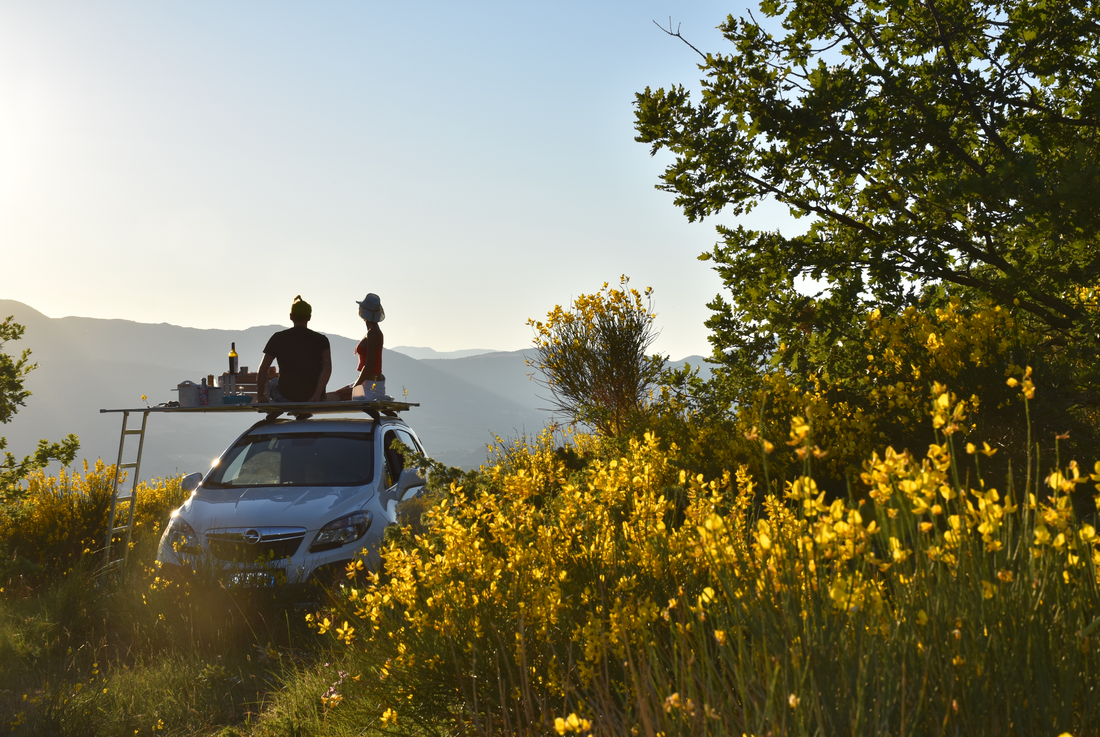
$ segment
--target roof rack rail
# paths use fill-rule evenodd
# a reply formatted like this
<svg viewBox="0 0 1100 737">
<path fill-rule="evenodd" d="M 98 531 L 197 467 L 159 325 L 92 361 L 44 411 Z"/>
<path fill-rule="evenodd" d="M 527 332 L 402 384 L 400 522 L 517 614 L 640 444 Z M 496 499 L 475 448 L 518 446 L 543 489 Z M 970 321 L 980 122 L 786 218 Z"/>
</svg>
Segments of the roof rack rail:
<svg viewBox="0 0 1100 737">
<path fill-rule="evenodd" d="M 187 413 L 226 413 L 255 412 L 263 414 L 284 414 L 296 415 L 374 413 L 394 417 L 400 412 L 408 411 L 411 407 L 419 407 L 419 403 L 390 400 L 302 402 L 231 404 L 191 407 L 180 407 L 175 402 L 136 408 L 100 409 L 100 413 Z"/>
</svg>

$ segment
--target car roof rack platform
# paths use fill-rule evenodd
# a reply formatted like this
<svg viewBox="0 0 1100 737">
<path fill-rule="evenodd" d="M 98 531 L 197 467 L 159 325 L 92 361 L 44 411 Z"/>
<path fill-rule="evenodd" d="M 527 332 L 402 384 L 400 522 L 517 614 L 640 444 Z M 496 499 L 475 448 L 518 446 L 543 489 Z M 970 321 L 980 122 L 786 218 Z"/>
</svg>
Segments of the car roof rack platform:
<svg viewBox="0 0 1100 737">
<path fill-rule="evenodd" d="M 418 407 L 419 403 L 390 400 L 380 400 L 362 401 L 339 401 L 231 404 L 187 407 L 178 406 L 175 402 L 150 406 L 125 409 L 100 409 L 100 413 L 216 413 L 255 412 L 265 414 L 281 414 L 302 415 L 364 412 L 368 414 L 378 413 L 394 416 L 399 412 L 407 411 L 413 407 Z"/>
</svg>

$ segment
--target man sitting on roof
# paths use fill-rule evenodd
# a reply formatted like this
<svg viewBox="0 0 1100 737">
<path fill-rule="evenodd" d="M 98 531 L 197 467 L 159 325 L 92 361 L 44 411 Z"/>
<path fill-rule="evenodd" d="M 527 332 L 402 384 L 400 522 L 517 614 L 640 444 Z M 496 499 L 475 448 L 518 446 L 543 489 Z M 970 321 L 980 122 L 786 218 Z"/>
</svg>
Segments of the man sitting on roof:
<svg viewBox="0 0 1100 737">
<path fill-rule="evenodd" d="M 384 338 L 378 324 L 386 318 L 378 295 L 369 292 L 363 301 L 358 301 L 359 315 L 365 322 L 367 329 L 366 335 L 353 350 L 357 356 L 359 376 L 353 384 L 341 387 L 329 397 L 346 401 L 357 395 L 354 388 L 361 386 L 363 399 L 390 399 L 385 393 L 385 377 L 382 372 L 382 353 Z"/>
<path fill-rule="evenodd" d="M 275 333 L 264 348 L 264 357 L 258 372 L 257 387 L 259 402 L 316 402 L 324 399 L 327 382 L 331 375 L 331 360 L 329 340 L 326 336 L 308 328 L 307 324 L 311 318 L 312 308 L 300 295 L 295 298 L 290 311 L 293 328 Z M 268 370 L 274 360 L 278 360 L 279 376 L 268 381 Z"/>
</svg>

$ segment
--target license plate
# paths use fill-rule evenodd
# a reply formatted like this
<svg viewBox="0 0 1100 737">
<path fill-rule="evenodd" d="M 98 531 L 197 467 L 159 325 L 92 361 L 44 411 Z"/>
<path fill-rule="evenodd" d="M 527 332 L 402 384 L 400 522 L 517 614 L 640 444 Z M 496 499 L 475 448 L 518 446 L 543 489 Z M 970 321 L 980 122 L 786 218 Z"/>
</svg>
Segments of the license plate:
<svg viewBox="0 0 1100 737">
<path fill-rule="evenodd" d="M 240 572 L 229 574 L 225 580 L 227 587 L 240 587 L 257 588 L 274 587 L 276 584 L 276 578 L 274 573 L 254 571 L 248 572 Z"/>
</svg>

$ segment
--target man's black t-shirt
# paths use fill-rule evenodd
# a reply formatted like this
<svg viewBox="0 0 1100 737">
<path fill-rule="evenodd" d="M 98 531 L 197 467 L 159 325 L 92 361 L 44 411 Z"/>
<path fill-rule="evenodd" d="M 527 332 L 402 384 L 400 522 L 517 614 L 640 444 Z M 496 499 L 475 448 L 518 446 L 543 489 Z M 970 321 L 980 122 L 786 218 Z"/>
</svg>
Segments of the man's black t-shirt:
<svg viewBox="0 0 1100 737">
<path fill-rule="evenodd" d="M 280 374 L 279 381 L 279 393 L 289 400 L 302 402 L 309 401 L 315 391 L 323 365 L 322 356 L 325 351 L 330 350 L 329 340 L 326 336 L 304 327 L 294 327 L 274 334 L 269 340 L 263 351 L 277 360 Z"/>
</svg>

